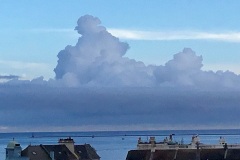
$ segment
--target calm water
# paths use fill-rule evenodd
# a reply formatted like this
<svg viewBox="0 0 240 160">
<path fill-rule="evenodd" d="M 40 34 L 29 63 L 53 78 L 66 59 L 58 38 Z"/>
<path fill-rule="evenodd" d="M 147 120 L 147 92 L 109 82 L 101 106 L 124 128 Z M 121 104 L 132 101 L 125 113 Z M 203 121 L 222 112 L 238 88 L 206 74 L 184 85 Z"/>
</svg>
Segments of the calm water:
<svg viewBox="0 0 240 160">
<path fill-rule="evenodd" d="M 75 144 L 81 144 L 88 143 L 92 145 L 96 149 L 98 154 L 101 156 L 101 160 L 125 160 L 128 150 L 135 149 L 136 147 L 138 138 L 141 137 L 143 141 L 147 141 L 150 136 L 155 136 L 157 141 L 161 141 L 167 136 L 171 134 L 175 134 L 173 139 L 180 142 L 183 138 L 184 143 L 190 143 L 191 136 L 195 134 L 200 134 L 200 142 L 208 144 L 217 144 L 220 136 L 224 137 L 228 144 L 240 144 L 240 130 L 188 130 L 176 131 L 170 130 L 172 131 L 137 131 L 105 132 L 54 132 L 48 133 L 44 132 L 38 133 L 39 132 L 34 133 L 34 138 L 31 139 L 32 133 L 0 133 L 0 160 L 5 160 L 5 148 L 9 141 L 13 139 L 13 138 L 20 143 L 23 149 L 30 144 L 34 145 L 45 144 L 57 144 L 59 138 L 66 138 L 70 136 L 75 140 Z"/>
</svg>

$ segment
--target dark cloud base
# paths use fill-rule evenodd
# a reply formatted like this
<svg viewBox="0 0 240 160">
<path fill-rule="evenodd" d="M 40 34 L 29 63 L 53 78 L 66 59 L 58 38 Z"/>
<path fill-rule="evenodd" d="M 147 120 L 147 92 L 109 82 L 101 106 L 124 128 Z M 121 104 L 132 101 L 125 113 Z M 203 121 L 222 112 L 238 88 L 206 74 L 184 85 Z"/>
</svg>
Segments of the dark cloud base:
<svg viewBox="0 0 240 160">
<path fill-rule="evenodd" d="M 0 93 L 1 107 L 0 126 L 20 126 L 24 127 L 49 126 L 61 127 L 70 126 L 99 125 L 136 125 L 143 124 L 174 125 L 202 125 L 233 124 L 238 122 L 240 109 L 240 92 L 226 91 L 199 91 L 188 89 L 178 89 L 180 90 L 165 88 L 103 88 L 73 88 L 66 90 L 65 88 L 37 87 L 36 86 L 22 89 L 16 86 L 8 88 L 1 87 L 1 95 Z"/>
</svg>

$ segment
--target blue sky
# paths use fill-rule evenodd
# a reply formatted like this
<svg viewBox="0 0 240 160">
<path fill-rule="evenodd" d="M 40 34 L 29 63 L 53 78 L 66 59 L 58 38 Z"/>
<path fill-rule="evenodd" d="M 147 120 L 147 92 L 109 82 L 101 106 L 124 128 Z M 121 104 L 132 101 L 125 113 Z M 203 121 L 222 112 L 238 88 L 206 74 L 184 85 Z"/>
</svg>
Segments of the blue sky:
<svg viewBox="0 0 240 160">
<path fill-rule="evenodd" d="M 68 45 L 75 45 L 76 41 L 79 36 L 74 29 L 77 19 L 81 16 L 88 14 L 98 17 L 106 28 L 110 30 L 112 34 L 117 36 L 130 45 L 130 49 L 125 56 L 131 58 L 142 61 L 146 64 L 163 64 L 172 58 L 173 54 L 177 53 L 185 47 L 192 48 L 199 55 L 203 55 L 204 70 L 231 70 L 239 74 L 240 45 L 240 33 L 239 29 L 240 23 L 238 20 L 239 10 L 239 1 L 233 1 L 229 2 L 223 1 L 190 1 L 186 0 L 178 1 L 107 1 L 76 1 L 78 0 L 66 1 L 14 1 L 1 1 L 0 10 L 0 17 L 1 21 L 0 30 L 0 44 L 1 74 L 15 74 L 30 79 L 43 75 L 46 79 L 55 77 L 53 70 L 57 63 L 57 53 Z M 130 32 L 134 33 L 136 31 L 140 31 L 141 38 L 132 38 L 126 35 Z M 204 36 L 200 33 L 216 34 L 211 38 Z M 31 69 L 32 65 L 38 65 L 39 69 L 38 71 Z M 19 64 L 25 63 L 26 67 L 15 67 Z M 124 36 L 118 36 L 119 29 Z M 169 40 L 169 36 L 176 37 Z M 198 35 L 203 38 L 197 38 Z"/>
<path fill-rule="evenodd" d="M 213 1 L 167 0 L 146 1 L 142 0 L 121 1 L 99 0 L 87 1 L 73 0 L 69 1 L 11 0 L 6 1 L 0 0 L 0 132 L 24 131 L 48 131 L 111 130 L 181 129 L 232 128 L 240 128 L 239 120 L 240 78 L 240 67 L 239 63 L 240 55 L 240 23 L 238 19 L 240 2 L 217 0 Z M 13 117 L 12 121 L 8 121 L 9 117 Z"/>
</svg>

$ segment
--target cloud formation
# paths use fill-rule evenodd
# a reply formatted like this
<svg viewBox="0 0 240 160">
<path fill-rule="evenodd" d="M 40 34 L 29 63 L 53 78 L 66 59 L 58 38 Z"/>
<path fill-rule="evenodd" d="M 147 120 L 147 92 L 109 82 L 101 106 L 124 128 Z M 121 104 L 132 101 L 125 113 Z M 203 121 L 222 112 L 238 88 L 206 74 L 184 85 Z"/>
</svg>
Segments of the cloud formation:
<svg viewBox="0 0 240 160">
<path fill-rule="evenodd" d="M 194 51 L 189 48 L 185 48 L 182 52 L 175 54 L 172 60 L 169 60 L 164 66 L 155 66 L 151 65 L 147 66 L 142 62 L 127 58 L 126 56 L 126 52 L 129 48 L 128 44 L 120 41 L 120 40 L 108 32 L 105 27 L 101 26 L 101 22 L 98 18 L 88 15 L 80 17 L 77 23 L 78 24 L 75 29 L 81 35 L 76 45 L 74 46 L 68 46 L 63 50 L 58 53 L 58 63 L 55 69 L 56 79 L 64 81 L 69 86 L 115 86 L 147 87 L 171 85 L 172 86 L 189 86 L 202 88 L 204 86 L 213 88 L 216 87 L 227 87 L 237 88 L 238 84 L 240 81 L 240 77 L 232 72 L 229 71 L 225 72 L 221 71 L 215 72 L 210 71 L 208 72 L 202 70 L 203 62 L 202 64 L 203 58 L 197 55 Z"/>
<path fill-rule="evenodd" d="M 124 29 L 118 29 L 110 28 L 109 31 L 112 34 L 122 39 L 137 40 L 170 40 L 212 40 L 217 41 L 236 42 L 240 42 L 240 32 L 214 32 L 193 31 L 167 31 L 163 32 L 153 31 L 130 30 Z"/>
<path fill-rule="evenodd" d="M 226 89 L 226 88 L 230 89 L 239 90 L 240 88 L 237 84 L 240 83 L 240 76 L 230 71 L 222 72 L 224 71 L 219 71 L 215 72 L 211 71 L 204 71 L 200 68 L 204 67 L 202 62 L 203 60 L 202 56 L 197 56 L 195 52 L 188 48 L 184 48 L 182 52 L 175 54 L 172 60 L 168 61 L 165 65 L 166 66 L 158 66 L 155 71 L 154 74 L 159 84 L 167 84 L 173 86 L 187 86 L 200 89 Z"/>
<path fill-rule="evenodd" d="M 228 128 L 229 126 L 240 127 L 238 123 L 240 108 L 240 86 L 240 76 L 229 71 L 224 72 L 220 71 L 215 72 L 202 70 L 203 64 L 203 57 L 196 54 L 191 48 L 185 48 L 180 52 L 175 54 L 171 60 L 160 66 L 146 65 L 142 62 L 127 58 L 126 52 L 129 48 L 128 44 L 119 40 L 111 34 L 102 26 L 99 18 L 88 15 L 79 18 L 75 29 L 80 35 L 79 39 L 75 46 L 68 46 L 58 53 L 58 62 L 54 71 L 56 75 L 56 79 L 51 79 L 47 81 L 41 76 L 32 80 L 24 80 L 12 79 L 5 83 L 0 84 L 0 123 L 1 129 L 22 128 L 35 128 L 37 127 L 44 128 L 46 124 L 52 128 L 61 128 L 66 131 L 67 127 L 88 126 L 129 126 L 154 126 L 159 129 L 163 126 L 181 126 L 184 124 L 186 126 L 218 126 Z"/>
<path fill-rule="evenodd" d="M 1 101 L 0 114 L 0 126 L 6 126 L 11 129 L 17 126 L 22 130 L 25 128 L 31 129 L 42 128 L 51 126 L 53 130 L 57 128 L 67 131 L 69 127 L 95 126 L 107 125 L 112 126 L 122 126 L 122 129 L 132 129 L 128 127 L 134 125 L 139 127 L 139 129 L 147 129 L 147 127 L 152 126 L 159 128 L 168 126 L 168 129 L 172 129 L 171 126 L 185 127 L 194 126 L 196 130 L 199 126 L 212 127 L 216 125 L 223 128 L 228 128 L 229 126 L 240 127 L 238 122 L 240 109 L 239 91 L 200 91 L 188 89 L 158 88 L 147 88 L 141 87 L 133 88 L 129 87 L 125 88 L 68 88 L 50 87 L 42 85 L 17 85 L 8 87 L 0 86 L 0 97 Z M 144 127 L 140 127 L 142 124 Z"/>
<path fill-rule="evenodd" d="M 56 79 L 62 79 L 70 83 L 74 86 L 84 85 L 88 85 L 115 86 L 121 85 L 128 86 L 145 86 L 152 85 L 152 71 L 150 67 L 145 66 L 143 62 L 138 62 L 132 59 L 127 58 L 123 57 L 126 53 L 129 48 L 128 44 L 124 42 L 120 42 L 120 40 L 112 35 L 107 31 L 105 27 L 100 26 L 100 21 L 98 18 L 88 15 L 82 17 L 78 20 L 78 24 L 75 28 L 81 36 L 77 42 L 76 46 L 68 46 L 63 50 L 59 52 L 58 57 L 59 58 L 57 66 L 54 70 L 56 74 Z"/>
<path fill-rule="evenodd" d="M 20 77 L 16 75 L 0 75 L 0 79 L 9 80 L 14 79 L 18 79 Z"/>
</svg>

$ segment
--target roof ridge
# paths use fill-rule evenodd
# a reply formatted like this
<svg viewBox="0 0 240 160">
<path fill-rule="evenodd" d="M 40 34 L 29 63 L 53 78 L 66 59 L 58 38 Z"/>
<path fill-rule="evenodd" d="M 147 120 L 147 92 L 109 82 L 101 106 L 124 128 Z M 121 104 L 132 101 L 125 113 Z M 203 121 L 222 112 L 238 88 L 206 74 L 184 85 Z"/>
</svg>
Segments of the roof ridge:
<svg viewBox="0 0 240 160">
<path fill-rule="evenodd" d="M 84 145 L 89 159 L 94 159 L 96 155 L 98 158 L 99 156 L 96 151 L 95 148 L 93 148 L 90 144 L 86 144 L 86 142 Z"/>
<path fill-rule="evenodd" d="M 50 154 L 44 145 L 40 144 L 39 146 L 46 152 L 49 157 L 50 158 L 51 158 Z"/>
<path fill-rule="evenodd" d="M 89 151 L 86 143 L 85 142 L 84 146 L 86 150 L 88 158 L 91 159 L 92 159 L 91 154 L 90 156 Z"/>
</svg>

